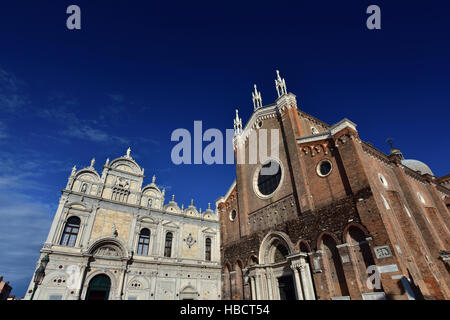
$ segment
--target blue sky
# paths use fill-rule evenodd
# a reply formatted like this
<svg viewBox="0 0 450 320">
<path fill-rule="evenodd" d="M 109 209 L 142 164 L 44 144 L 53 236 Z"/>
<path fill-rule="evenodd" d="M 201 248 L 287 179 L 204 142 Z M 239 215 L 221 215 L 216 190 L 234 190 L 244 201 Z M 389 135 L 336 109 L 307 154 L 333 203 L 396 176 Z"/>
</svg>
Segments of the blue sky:
<svg viewBox="0 0 450 320">
<path fill-rule="evenodd" d="M 275 69 L 279 69 L 287 84 L 288 91 L 296 94 L 300 109 L 330 124 L 347 117 L 358 125 L 360 136 L 384 152 L 390 151 L 385 139 L 391 137 L 406 157 L 425 161 L 437 176 L 448 174 L 449 142 L 450 54 L 448 15 L 450 5 L 444 1 L 334 1 L 210 2 L 96 1 L 2 1 L 0 10 L 0 204 L 0 274 L 10 281 L 16 295 L 23 296 L 54 214 L 62 190 L 73 165 L 85 168 L 95 156 L 98 171 L 107 158 L 120 157 L 131 145 L 132 155 L 145 170 L 148 184 L 155 173 L 159 185 L 166 188 L 168 195 L 175 194 L 178 203 L 188 204 L 193 197 L 197 206 L 204 209 L 227 191 L 234 178 L 234 167 L 230 165 L 204 165 L 176 166 L 171 163 L 170 152 L 175 143 L 170 141 L 171 132 L 179 127 L 193 131 L 193 120 L 203 120 L 203 128 L 232 129 L 235 108 L 239 109 L 245 123 L 252 113 L 251 91 L 255 82 L 262 93 L 263 104 L 272 103 L 276 97 L 274 85 Z M 82 30 L 70 32 L 66 27 L 66 7 L 72 4 L 81 6 Z M 382 30 L 371 31 L 366 28 L 366 8 L 371 4 L 379 4 L 382 15 Z"/>
</svg>

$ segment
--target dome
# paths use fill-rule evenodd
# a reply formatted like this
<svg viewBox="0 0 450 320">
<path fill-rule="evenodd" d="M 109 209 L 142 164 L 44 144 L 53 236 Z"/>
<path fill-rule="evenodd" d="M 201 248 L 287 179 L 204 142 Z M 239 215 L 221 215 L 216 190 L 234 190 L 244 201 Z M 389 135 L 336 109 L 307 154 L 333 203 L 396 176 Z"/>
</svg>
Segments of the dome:
<svg viewBox="0 0 450 320">
<path fill-rule="evenodd" d="M 402 160 L 402 164 L 415 171 L 419 171 L 422 174 L 429 174 L 433 176 L 435 176 L 434 175 L 429 167 L 424 163 L 420 161 L 411 159 L 406 159 L 408 160 Z"/>
</svg>

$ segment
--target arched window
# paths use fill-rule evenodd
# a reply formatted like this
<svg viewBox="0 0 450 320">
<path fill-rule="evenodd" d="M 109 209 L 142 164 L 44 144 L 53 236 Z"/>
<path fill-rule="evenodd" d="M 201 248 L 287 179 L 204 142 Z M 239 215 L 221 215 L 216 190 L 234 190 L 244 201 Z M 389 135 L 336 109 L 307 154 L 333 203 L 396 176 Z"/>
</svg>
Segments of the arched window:
<svg viewBox="0 0 450 320">
<path fill-rule="evenodd" d="M 87 187 L 88 187 L 87 183 L 85 183 L 82 185 L 81 192 L 82 193 L 86 193 L 87 191 Z"/>
<path fill-rule="evenodd" d="M 74 246 L 75 246 L 76 239 L 79 231 L 80 225 L 80 218 L 79 218 L 75 216 L 72 216 L 68 218 L 68 219 L 65 226 L 62 237 L 61 238 L 60 245 L 73 247 Z"/>
<path fill-rule="evenodd" d="M 205 260 L 207 261 L 211 261 L 211 240 L 210 238 L 206 238 L 205 243 Z"/>
<path fill-rule="evenodd" d="M 165 244 L 164 256 L 167 257 L 171 257 L 172 246 L 173 234 L 170 232 L 169 231 L 166 235 Z"/>
<path fill-rule="evenodd" d="M 148 199 L 148 207 L 152 207 L 152 199 L 150 199 L 152 198 Z"/>
<path fill-rule="evenodd" d="M 150 233 L 149 229 L 145 228 L 143 229 L 142 229 L 139 235 L 139 238 L 137 252 L 138 255 L 147 255 L 148 253 L 150 237 Z"/>
</svg>

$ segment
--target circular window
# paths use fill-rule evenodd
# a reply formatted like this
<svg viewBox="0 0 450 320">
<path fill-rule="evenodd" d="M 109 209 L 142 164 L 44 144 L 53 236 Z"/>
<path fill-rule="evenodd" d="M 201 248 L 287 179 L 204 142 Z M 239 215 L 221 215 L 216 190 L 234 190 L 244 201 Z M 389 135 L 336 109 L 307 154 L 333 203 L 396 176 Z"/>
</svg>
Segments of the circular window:
<svg viewBox="0 0 450 320">
<path fill-rule="evenodd" d="M 322 177 L 328 176 L 331 172 L 332 168 L 332 163 L 328 160 L 324 160 L 320 162 L 317 167 L 317 174 Z"/>
<path fill-rule="evenodd" d="M 282 170 L 281 165 L 278 161 L 274 160 L 270 160 L 261 166 L 259 170 L 256 170 L 254 180 L 254 189 L 256 194 L 261 198 L 267 198 L 271 196 L 276 190 L 280 184 L 282 177 Z"/>
<path fill-rule="evenodd" d="M 387 180 L 385 178 L 380 172 L 378 175 L 379 179 L 385 188 L 389 187 L 388 186 Z"/>
<path fill-rule="evenodd" d="M 236 216 L 237 215 L 236 210 L 232 210 L 232 212 L 230 214 L 230 220 L 233 221 L 235 220 Z"/>
<path fill-rule="evenodd" d="M 262 127 L 263 123 L 264 122 L 260 121 L 257 123 L 257 127 L 258 129 Z"/>
</svg>

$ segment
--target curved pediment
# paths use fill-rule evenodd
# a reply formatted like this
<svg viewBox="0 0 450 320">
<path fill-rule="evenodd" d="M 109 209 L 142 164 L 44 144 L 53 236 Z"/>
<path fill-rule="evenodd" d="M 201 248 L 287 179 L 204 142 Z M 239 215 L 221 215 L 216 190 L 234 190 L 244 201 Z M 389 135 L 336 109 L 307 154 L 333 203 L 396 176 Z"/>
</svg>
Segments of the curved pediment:
<svg viewBox="0 0 450 320">
<path fill-rule="evenodd" d="M 132 159 L 130 158 L 122 157 L 114 160 L 110 163 L 110 168 L 129 173 L 136 175 L 141 175 L 143 174 L 141 169 L 139 165 Z"/>
<path fill-rule="evenodd" d="M 102 257 L 106 258 L 111 257 L 127 257 L 127 251 L 124 244 L 118 239 L 114 237 L 104 237 L 106 238 L 99 239 L 92 244 L 89 249 L 88 252 L 96 257 Z"/>
</svg>

